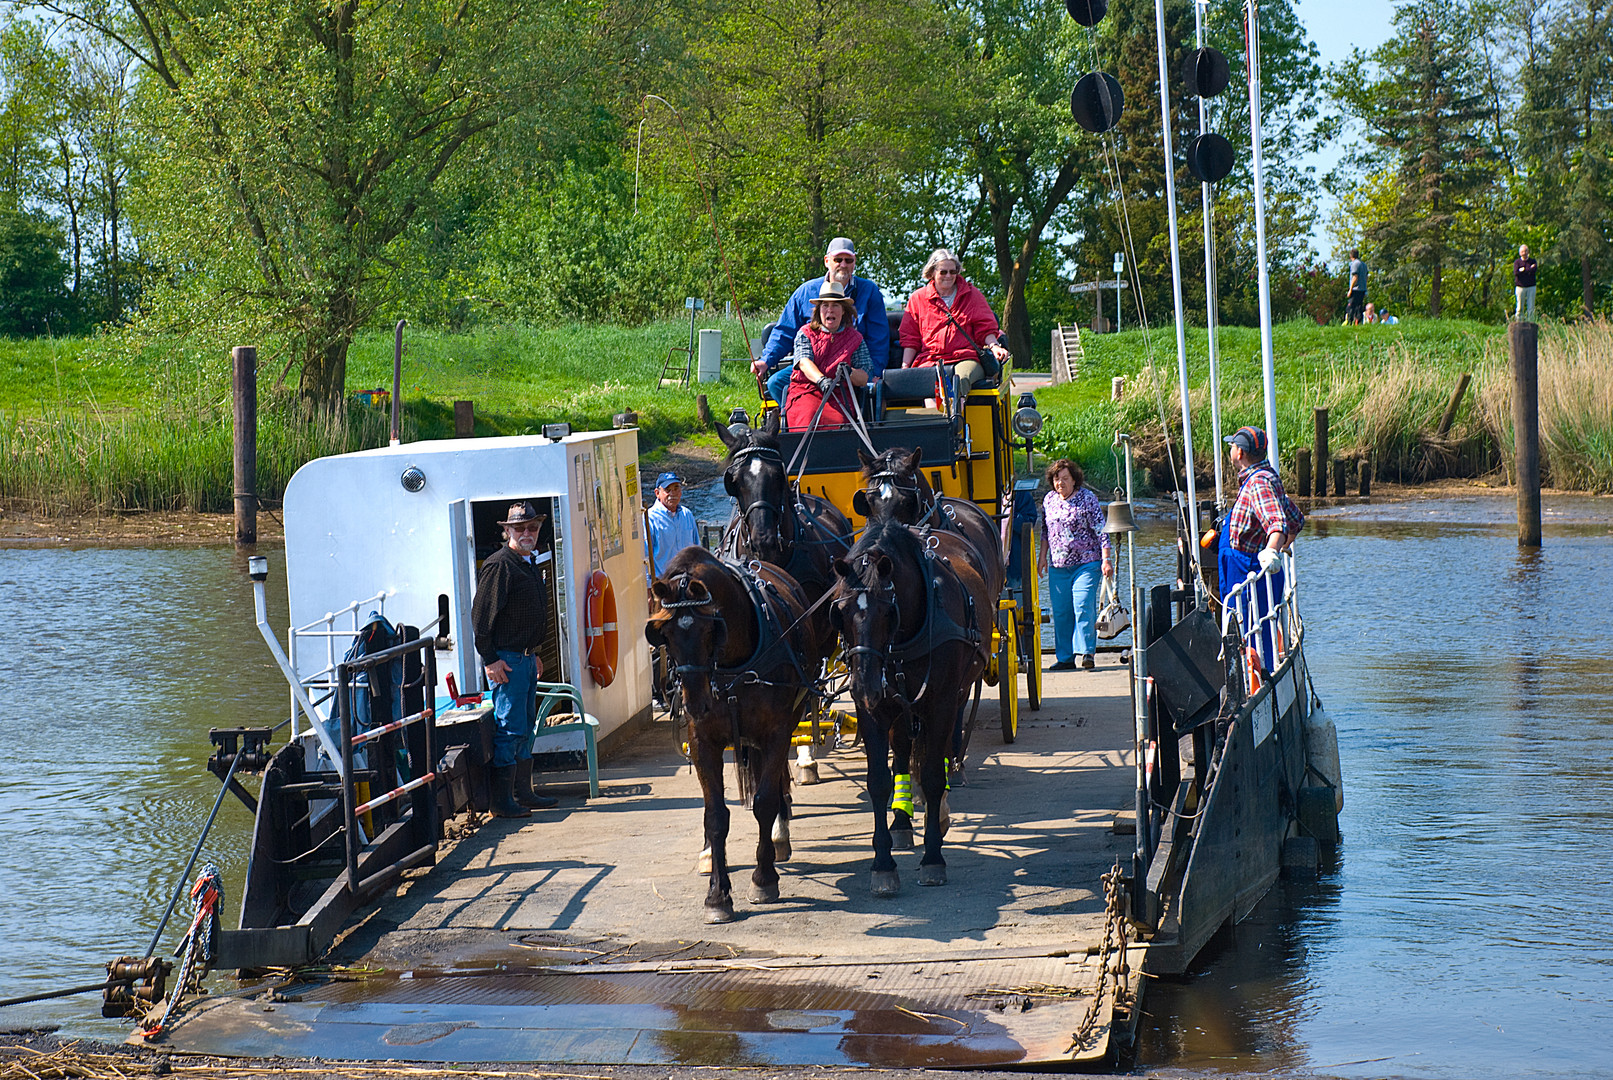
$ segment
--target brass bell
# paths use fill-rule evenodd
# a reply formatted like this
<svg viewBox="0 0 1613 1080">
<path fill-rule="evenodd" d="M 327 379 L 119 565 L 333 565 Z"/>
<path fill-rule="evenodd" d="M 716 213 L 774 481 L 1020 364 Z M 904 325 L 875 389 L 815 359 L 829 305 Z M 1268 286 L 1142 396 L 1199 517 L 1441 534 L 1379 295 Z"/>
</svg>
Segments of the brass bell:
<svg viewBox="0 0 1613 1080">
<path fill-rule="evenodd" d="M 1124 534 L 1134 532 L 1136 527 L 1132 506 L 1128 501 L 1116 500 L 1107 504 L 1106 520 L 1101 532 L 1108 534 Z"/>
</svg>

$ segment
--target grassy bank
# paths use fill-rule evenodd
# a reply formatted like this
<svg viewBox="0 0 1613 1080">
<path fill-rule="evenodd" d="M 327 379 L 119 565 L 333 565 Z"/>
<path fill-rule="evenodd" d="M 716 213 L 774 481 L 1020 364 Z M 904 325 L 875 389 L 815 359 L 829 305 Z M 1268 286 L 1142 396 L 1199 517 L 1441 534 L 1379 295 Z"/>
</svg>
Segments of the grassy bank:
<svg viewBox="0 0 1613 1080">
<path fill-rule="evenodd" d="M 1376 479 L 1412 483 L 1441 478 L 1485 475 L 1502 470 L 1512 451 L 1509 360 L 1504 327 L 1457 321 L 1414 320 L 1396 326 L 1322 327 L 1306 322 L 1283 323 L 1274 332 L 1279 442 L 1286 473 L 1292 473 L 1294 448 L 1312 445 L 1315 408 L 1329 409 L 1330 453 L 1358 462 L 1370 451 Z M 1082 461 L 1101 487 L 1115 482 L 1109 443 L 1115 429 L 1133 433 L 1141 462 L 1157 486 L 1167 485 L 1169 474 L 1160 418 L 1162 409 L 1179 438 L 1178 369 L 1174 334 L 1168 327 L 1148 341 L 1140 331 L 1084 338 L 1086 361 L 1077 381 L 1038 394 L 1049 421 L 1044 439 L 1050 451 Z M 1540 343 L 1541 421 L 1545 475 L 1552 487 L 1613 493 L 1613 328 L 1597 324 L 1583 327 L 1542 327 Z M 1249 328 L 1223 328 L 1220 337 L 1220 373 L 1223 433 L 1264 422 L 1259 333 Z M 1200 329 L 1186 334 L 1196 470 L 1201 480 L 1213 479 L 1207 335 Z M 1473 376 L 1450 428 L 1442 434 L 1436 430 L 1463 373 Z M 1119 404 L 1108 400 L 1113 376 L 1126 376 L 1125 394 Z"/>
<path fill-rule="evenodd" d="M 232 504 L 228 353 L 104 336 L 95 339 L 0 342 L 0 496 L 46 512 L 147 509 L 225 511 Z M 1293 447 L 1310 444 L 1313 407 L 1329 407 L 1332 448 L 1349 457 L 1372 448 L 1378 477 L 1410 481 L 1491 471 L 1511 452 L 1511 424 L 1504 334 L 1499 327 L 1460 322 L 1411 321 L 1396 327 L 1327 327 L 1287 323 L 1276 331 L 1280 437 L 1287 464 Z M 455 400 L 475 402 L 478 435 L 521 434 L 564 420 L 580 430 L 608 427 L 615 412 L 637 411 L 646 458 L 683 437 L 716 443 L 696 416 L 696 394 L 704 392 L 719 418 L 738 405 L 754 412 L 758 397 L 746 364 L 726 363 L 720 383 L 660 389 L 657 384 L 668 349 L 688 342 L 688 322 L 673 320 L 633 329 L 597 326 L 506 327 L 462 335 L 409 330 L 404 366 L 405 438 L 450 437 Z M 1109 444 L 1114 429 L 1131 431 L 1161 487 L 1167 482 L 1158 402 L 1173 421 L 1177 414 L 1175 341 L 1168 327 L 1147 341 L 1140 331 L 1085 338 L 1086 360 L 1076 381 L 1038 394 L 1049 424 L 1041 443 L 1046 452 L 1082 460 L 1098 486 L 1114 483 Z M 1613 492 L 1613 331 L 1602 327 L 1542 330 L 1541 397 L 1547 476 L 1555 486 Z M 344 425 L 308 425 L 297 418 L 285 388 L 274 385 L 285 359 L 264 346 L 260 363 L 259 490 L 276 500 L 295 469 L 312 457 L 384 443 L 387 418 L 381 409 L 353 406 Z M 1231 327 L 1221 334 L 1223 429 L 1262 418 L 1258 334 Z M 1196 451 L 1202 477 L 1211 477 L 1206 335 L 1188 334 Z M 349 363 L 349 389 L 391 386 L 392 337 L 376 331 L 356 340 Z M 1440 438 L 1434 429 L 1462 372 L 1475 378 L 1450 431 Z M 739 323 L 719 320 L 728 356 L 743 353 Z M 1110 379 L 1125 375 L 1127 392 L 1119 404 L 1109 402 Z"/>
</svg>

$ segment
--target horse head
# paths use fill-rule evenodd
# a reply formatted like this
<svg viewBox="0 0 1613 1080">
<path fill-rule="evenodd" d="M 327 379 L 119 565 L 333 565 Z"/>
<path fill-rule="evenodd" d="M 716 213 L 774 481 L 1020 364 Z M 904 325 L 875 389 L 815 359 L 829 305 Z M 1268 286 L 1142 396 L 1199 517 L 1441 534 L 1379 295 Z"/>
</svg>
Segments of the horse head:
<svg viewBox="0 0 1613 1080">
<path fill-rule="evenodd" d="M 863 485 L 853 496 L 853 510 L 869 520 L 891 520 L 914 525 L 935 506 L 933 491 L 919 467 L 922 454 L 920 449 L 889 448 L 873 458 L 858 450 L 862 467 Z"/>
<path fill-rule="evenodd" d="M 690 713 L 705 715 L 713 708 L 711 677 L 729 640 L 729 628 L 720 597 L 728 592 L 723 565 L 702 548 L 691 547 L 676 555 L 660 578 L 650 588 L 660 608 L 646 623 L 645 636 L 651 647 L 665 647 L 682 686 Z"/>
<path fill-rule="evenodd" d="M 845 642 L 844 658 L 851 675 L 851 694 L 862 712 L 887 724 L 910 708 L 890 657 L 895 647 L 904 641 L 904 610 L 910 618 L 923 618 L 922 580 L 917 574 L 903 573 L 907 546 L 892 542 L 891 531 L 876 522 L 849 555 L 835 560 L 833 566 L 838 579 L 830 609 L 830 624 Z M 895 525 L 894 529 L 906 534 L 905 526 Z"/>
<path fill-rule="evenodd" d="M 778 438 L 779 418 L 777 410 L 770 410 L 761 429 L 718 425 L 717 431 L 728 450 L 724 475 L 725 491 L 738 502 L 740 513 L 739 543 L 742 552 L 778 565 L 787 564 L 793 539 L 793 519 L 786 510 L 790 492 Z"/>
</svg>

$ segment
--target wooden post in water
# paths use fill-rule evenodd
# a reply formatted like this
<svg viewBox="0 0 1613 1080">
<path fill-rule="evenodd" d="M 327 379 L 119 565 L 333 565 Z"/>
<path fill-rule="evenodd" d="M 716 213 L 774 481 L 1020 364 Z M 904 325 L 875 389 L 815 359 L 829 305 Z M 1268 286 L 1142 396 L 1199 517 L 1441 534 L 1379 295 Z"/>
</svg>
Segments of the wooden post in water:
<svg viewBox="0 0 1613 1080">
<path fill-rule="evenodd" d="M 473 437 L 475 420 L 474 411 L 474 402 L 469 400 L 455 400 L 454 405 L 455 438 L 466 438 Z"/>
<path fill-rule="evenodd" d="M 1298 447 L 1295 452 L 1296 492 L 1302 496 L 1309 496 L 1312 490 L 1311 453 L 1310 448 Z"/>
<path fill-rule="evenodd" d="M 1358 488 L 1359 495 L 1365 497 L 1371 494 L 1371 483 L 1374 469 L 1373 460 L 1373 451 L 1369 448 L 1365 452 L 1360 464 L 1360 472 Z"/>
<path fill-rule="evenodd" d="M 1346 493 L 1348 467 L 1349 461 L 1342 457 L 1333 461 L 1333 493 L 1335 497 L 1343 497 Z"/>
<path fill-rule="evenodd" d="M 255 545 L 257 541 L 257 525 L 256 469 L 257 447 L 256 350 L 255 346 L 239 346 L 232 349 L 233 440 L 233 494 L 235 521 L 235 542 L 237 546 Z"/>
<path fill-rule="evenodd" d="M 1328 409 L 1317 407 L 1314 411 L 1314 463 L 1316 471 L 1315 495 L 1320 496 L 1327 495 L 1328 453 Z"/>
<path fill-rule="evenodd" d="M 1541 539 L 1540 457 L 1538 410 L 1538 327 L 1534 323 L 1518 321 L 1509 325 L 1509 340 L 1512 362 L 1513 384 L 1512 404 L 1517 484 L 1518 543 L 1520 547 L 1541 547 Z"/>
</svg>

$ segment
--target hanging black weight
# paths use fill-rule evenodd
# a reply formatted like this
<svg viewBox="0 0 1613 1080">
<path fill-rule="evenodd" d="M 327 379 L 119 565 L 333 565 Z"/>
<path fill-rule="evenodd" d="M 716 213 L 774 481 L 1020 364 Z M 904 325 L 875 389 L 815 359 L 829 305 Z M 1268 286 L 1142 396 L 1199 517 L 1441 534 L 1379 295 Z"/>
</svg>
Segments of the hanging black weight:
<svg viewBox="0 0 1613 1080">
<path fill-rule="evenodd" d="M 1209 133 L 1198 136 L 1187 147 L 1187 166 L 1190 173 L 1202 183 L 1217 183 L 1230 173 L 1233 163 L 1233 148 L 1225 137 L 1216 133 Z"/>
<path fill-rule="evenodd" d="M 1094 72 L 1083 76 L 1077 83 L 1071 96 L 1071 111 L 1076 122 L 1089 132 L 1100 133 L 1107 132 L 1115 126 L 1123 110 L 1123 94 L 1119 83 L 1114 77 L 1102 72 Z"/>
<path fill-rule="evenodd" d="M 1217 96 L 1227 88 L 1230 76 L 1226 59 L 1217 49 L 1206 47 L 1187 53 L 1184 58 L 1181 73 L 1187 94 L 1208 98 Z"/>
<path fill-rule="evenodd" d="M 1088 27 L 1095 26 L 1106 14 L 1109 0 L 1065 0 L 1065 7 L 1070 17 L 1080 25 Z"/>
</svg>

